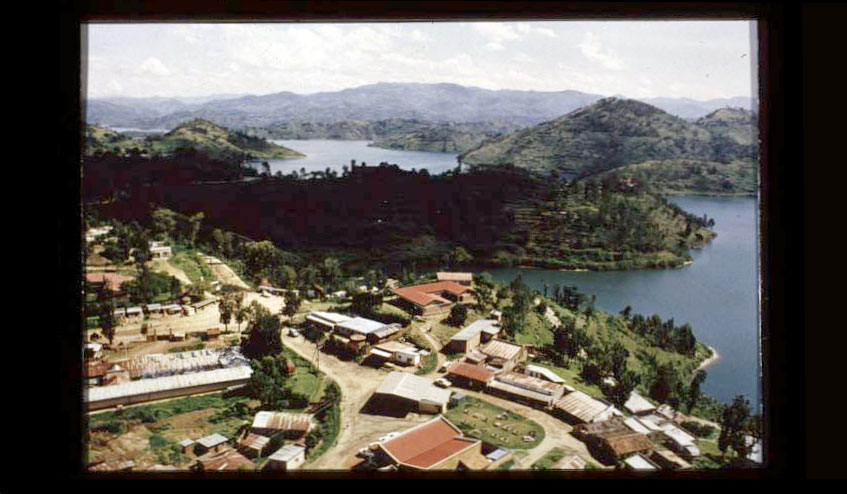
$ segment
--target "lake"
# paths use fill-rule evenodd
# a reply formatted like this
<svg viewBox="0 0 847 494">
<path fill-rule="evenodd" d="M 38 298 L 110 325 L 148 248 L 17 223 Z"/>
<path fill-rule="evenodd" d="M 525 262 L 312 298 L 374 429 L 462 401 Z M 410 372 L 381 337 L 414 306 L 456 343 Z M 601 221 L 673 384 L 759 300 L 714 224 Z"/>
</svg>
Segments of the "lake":
<svg viewBox="0 0 847 494">
<path fill-rule="evenodd" d="M 664 319 L 673 318 L 677 324 L 690 323 L 697 339 L 717 349 L 721 359 L 707 369 L 708 377 L 703 386 L 704 392 L 724 402 L 730 402 L 735 394 L 744 394 L 753 404 L 759 401 L 759 309 L 757 235 L 757 201 L 753 198 L 675 197 L 670 200 L 689 212 L 699 216 L 706 214 L 715 220 L 716 239 L 702 249 L 692 251 L 693 264 L 680 269 L 646 270 L 615 272 L 568 272 L 534 269 L 497 269 L 489 271 L 497 281 L 511 282 L 520 271 L 528 285 L 542 292 L 546 280 L 551 291 L 554 284 L 575 285 L 584 293 L 596 295 L 596 308 L 615 313 L 630 305 L 634 311 L 645 315 L 658 314 Z M 368 141 L 310 140 L 276 140 L 272 142 L 303 152 L 308 157 L 291 160 L 268 160 L 272 174 L 282 170 L 283 175 L 305 167 L 306 172 L 330 168 L 339 172 L 353 160 L 374 165 L 384 161 L 408 169 L 428 169 L 433 175 L 456 167 L 456 154 L 392 150 L 366 146 Z"/>
<path fill-rule="evenodd" d="M 721 358 L 707 369 L 708 376 L 702 388 L 704 392 L 723 402 L 730 402 L 737 393 L 745 395 L 755 410 L 760 398 L 759 339 L 759 309 L 757 200 L 753 198 L 674 197 L 668 199 L 692 214 L 701 216 L 705 214 L 715 219 L 714 231 L 719 234 L 710 244 L 692 252 L 693 264 L 679 269 L 621 271 L 613 272 L 575 272 L 522 268 L 488 270 L 497 282 L 510 282 L 520 273 L 530 287 L 543 293 L 543 281 L 547 282 L 550 294 L 554 284 L 577 286 L 581 292 L 596 295 L 596 308 L 615 314 L 630 305 L 634 313 L 658 314 L 664 319 L 673 318 L 677 325 L 690 323 L 697 339 L 717 349 Z"/>
<path fill-rule="evenodd" d="M 284 175 L 305 168 L 306 172 L 325 170 L 327 167 L 341 174 L 343 166 L 350 167 L 351 160 L 355 159 L 358 164 L 365 163 L 372 166 L 385 162 L 396 164 L 403 169 L 426 169 L 432 174 L 438 174 L 457 167 L 457 153 L 406 151 L 369 147 L 367 141 L 317 140 L 272 140 L 271 142 L 296 150 L 306 155 L 306 157 L 297 159 L 281 159 L 261 160 L 267 161 L 273 174 L 280 170 Z"/>
</svg>

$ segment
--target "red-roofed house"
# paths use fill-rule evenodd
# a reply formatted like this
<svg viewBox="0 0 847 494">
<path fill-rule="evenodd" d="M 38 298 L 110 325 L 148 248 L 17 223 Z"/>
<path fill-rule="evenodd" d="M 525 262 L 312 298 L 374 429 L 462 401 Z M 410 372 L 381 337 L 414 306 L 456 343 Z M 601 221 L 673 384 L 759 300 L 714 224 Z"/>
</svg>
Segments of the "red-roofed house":
<svg viewBox="0 0 847 494">
<path fill-rule="evenodd" d="M 478 389 L 485 388 L 495 375 L 494 371 L 483 366 L 457 361 L 452 364 L 447 372 L 447 378 L 454 384 L 472 389 Z"/>
<path fill-rule="evenodd" d="M 439 282 L 416 285 L 392 289 L 392 292 L 407 304 L 412 312 L 424 315 L 448 312 L 454 303 L 467 303 L 472 302 L 472 289 L 452 281 L 439 281 Z"/>
<path fill-rule="evenodd" d="M 441 415 L 437 418 L 408 430 L 395 438 L 379 444 L 375 453 L 382 462 L 396 467 L 401 470 L 445 470 L 470 469 L 481 464 L 489 464 L 482 453 L 482 441 L 464 436 L 458 428 Z"/>
<path fill-rule="evenodd" d="M 86 273 L 86 281 L 90 283 L 105 283 L 107 288 L 113 291 L 120 291 L 120 287 L 122 283 L 133 280 L 135 278 L 130 276 L 125 276 L 110 272 L 96 272 L 94 273 Z"/>
</svg>

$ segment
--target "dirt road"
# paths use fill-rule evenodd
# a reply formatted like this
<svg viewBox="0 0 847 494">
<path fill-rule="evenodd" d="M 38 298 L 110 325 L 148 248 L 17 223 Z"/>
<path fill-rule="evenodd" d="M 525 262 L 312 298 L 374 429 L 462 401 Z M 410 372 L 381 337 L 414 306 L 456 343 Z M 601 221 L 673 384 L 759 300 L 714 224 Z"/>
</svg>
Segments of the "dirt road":
<svg viewBox="0 0 847 494">
<path fill-rule="evenodd" d="M 201 254 L 201 259 L 204 260 L 221 283 L 225 285 L 231 285 L 250 290 L 250 287 L 228 266 L 215 257 Z"/>
<path fill-rule="evenodd" d="M 156 259 L 149 262 L 149 266 L 151 271 L 163 273 L 178 278 L 183 285 L 192 285 L 191 281 L 184 271 L 174 266 L 164 259 Z"/>
<path fill-rule="evenodd" d="M 319 360 L 319 370 L 337 383 L 342 391 L 341 412 L 341 430 L 335 445 L 313 463 L 306 463 L 304 469 L 348 469 L 360 461 L 354 456 L 357 451 L 389 432 L 402 431 L 432 418 L 431 416 L 420 416 L 413 413 L 402 419 L 358 413 L 389 372 L 377 370 L 352 362 L 345 362 L 321 353 Z M 315 345 L 301 337 L 290 337 L 285 330 L 282 337 L 284 344 L 306 359 L 312 361 L 315 355 Z"/>
</svg>

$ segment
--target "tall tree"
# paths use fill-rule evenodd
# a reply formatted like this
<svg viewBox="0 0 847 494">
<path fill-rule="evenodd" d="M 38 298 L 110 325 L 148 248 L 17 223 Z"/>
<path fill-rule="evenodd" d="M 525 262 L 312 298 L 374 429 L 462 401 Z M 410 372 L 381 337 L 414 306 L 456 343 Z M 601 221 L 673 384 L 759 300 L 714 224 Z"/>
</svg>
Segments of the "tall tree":
<svg viewBox="0 0 847 494">
<path fill-rule="evenodd" d="M 750 450 L 745 436 L 748 431 L 750 412 L 749 401 L 741 395 L 736 395 L 731 404 L 724 409 L 721 425 L 721 433 L 718 440 L 718 446 L 721 452 L 725 455 L 729 449 L 735 452 L 738 458 L 745 458 Z"/>
<path fill-rule="evenodd" d="M 202 225 L 202 221 L 205 217 L 203 212 L 201 211 L 189 217 L 187 221 L 187 239 L 189 243 L 192 247 L 195 246 L 196 239 Z"/>
<path fill-rule="evenodd" d="M 701 395 L 701 386 L 707 376 L 706 372 L 703 370 L 698 370 L 695 374 L 688 388 L 688 394 L 686 403 L 689 413 L 697 404 Z"/>
<path fill-rule="evenodd" d="M 152 227 L 154 234 L 155 234 L 167 237 L 172 237 L 177 224 L 177 216 L 175 212 L 166 208 L 158 208 L 151 213 Z"/>
</svg>

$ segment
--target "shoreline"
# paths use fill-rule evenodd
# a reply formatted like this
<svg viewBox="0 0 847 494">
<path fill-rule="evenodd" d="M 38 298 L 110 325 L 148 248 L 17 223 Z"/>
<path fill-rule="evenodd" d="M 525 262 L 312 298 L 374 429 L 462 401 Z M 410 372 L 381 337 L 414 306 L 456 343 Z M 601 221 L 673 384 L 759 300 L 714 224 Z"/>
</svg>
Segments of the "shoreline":
<svg viewBox="0 0 847 494">
<path fill-rule="evenodd" d="M 720 359 L 720 355 L 717 350 L 717 349 L 709 345 L 705 345 L 712 351 L 712 355 L 702 362 L 700 364 L 694 371 L 695 375 L 699 370 L 704 370 L 708 367 L 716 362 Z"/>
</svg>

